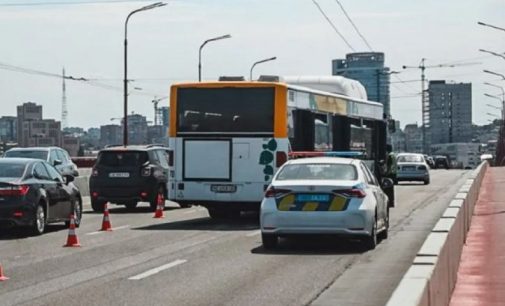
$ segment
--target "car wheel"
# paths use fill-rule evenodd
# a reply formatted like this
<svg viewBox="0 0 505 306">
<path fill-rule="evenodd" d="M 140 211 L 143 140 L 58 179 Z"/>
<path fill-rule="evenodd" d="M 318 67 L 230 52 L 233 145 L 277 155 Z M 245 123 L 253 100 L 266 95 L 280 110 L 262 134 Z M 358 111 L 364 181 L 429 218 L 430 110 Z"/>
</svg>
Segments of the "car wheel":
<svg viewBox="0 0 505 306">
<path fill-rule="evenodd" d="M 430 183 L 430 179 L 425 179 L 424 181 L 424 185 L 428 185 Z"/>
<path fill-rule="evenodd" d="M 161 197 L 163 204 L 163 209 L 165 206 L 165 196 L 164 188 L 161 186 L 160 186 L 155 194 L 150 201 L 150 207 L 152 211 L 156 211 L 158 203 L 158 197 Z"/>
<path fill-rule="evenodd" d="M 137 206 L 138 202 L 134 201 L 130 201 L 132 202 L 128 202 L 124 204 L 127 210 L 134 210 Z"/>
<path fill-rule="evenodd" d="M 98 212 L 102 212 L 104 211 L 104 207 L 105 203 L 104 201 L 93 200 L 92 198 L 91 203 L 91 204 L 93 211 Z"/>
<path fill-rule="evenodd" d="M 366 250 L 374 250 L 377 244 L 377 217 L 374 218 L 374 223 L 372 228 L 372 232 L 370 236 L 365 237 L 363 243 Z"/>
<path fill-rule="evenodd" d="M 222 210 L 224 209 L 214 208 L 208 208 L 208 212 L 210 217 L 213 219 L 225 219 L 227 216 L 226 211 Z"/>
<path fill-rule="evenodd" d="M 271 234 L 266 234 L 262 233 L 262 243 L 264 248 L 267 249 L 272 249 L 276 247 L 278 243 L 278 239 L 277 235 Z"/>
<path fill-rule="evenodd" d="M 82 204 L 81 200 L 78 200 L 77 204 L 74 203 L 74 218 L 75 226 L 78 227 L 80 226 L 82 218 Z M 65 221 L 66 228 L 70 226 L 70 219 L 69 221 Z"/>
<path fill-rule="evenodd" d="M 43 234 L 45 230 L 46 220 L 46 216 L 45 211 L 42 205 L 38 204 L 35 211 L 34 222 L 31 228 L 31 232 L 35 235 L 39 235 Z"/>
</svg>

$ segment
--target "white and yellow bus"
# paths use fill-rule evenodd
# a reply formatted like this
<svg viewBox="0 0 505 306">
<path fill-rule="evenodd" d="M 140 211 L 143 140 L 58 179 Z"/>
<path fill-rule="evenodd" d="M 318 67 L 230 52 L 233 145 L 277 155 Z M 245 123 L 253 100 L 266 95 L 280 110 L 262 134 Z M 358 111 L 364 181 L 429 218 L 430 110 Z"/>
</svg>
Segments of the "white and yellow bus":
<svg viewBox="0 0 505 306">
<path fill-rule="evenodd" d="M 383 104 L 277 82 L 227 82 L 188 83 L 172 85 L 170 95 L 170 116 L 169 145 L 174 153 L 174 168 L 169 196 L 170 200 L 184 204 L 204 205 L 212 218 L 218 218 L 237 214 L 242 211 L 259 209 L 263 194 L 277 169 L 287 160 L 289 151 L 306 151 L 357 150 L 365 151 L 371 159 L 381 160 L 385 155 L 386 124 L 383 118 Z"/>
</svg>

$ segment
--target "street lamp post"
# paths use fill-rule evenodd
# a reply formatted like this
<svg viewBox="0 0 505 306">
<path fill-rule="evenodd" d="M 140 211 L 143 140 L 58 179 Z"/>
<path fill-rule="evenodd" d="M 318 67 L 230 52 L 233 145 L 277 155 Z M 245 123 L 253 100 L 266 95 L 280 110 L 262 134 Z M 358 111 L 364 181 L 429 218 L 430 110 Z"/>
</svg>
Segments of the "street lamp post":
<svg viewBox="0 0 505 306">
<path fill-rule="evenodd" d="M 275 60 L 278 58 L 276 57 L 273 57 L 269 58 L 257 61 L 254 63 L 253 64 L 250 69 L 250 81 L 252 81 L 253 70 L 256 65 L 259 64 Z"/>
<path fill-rule="evenodd" d="M 483 70 L 483 72 L 498 76 L 500 76 L 504 81 L 505 79 L 505 75 L 491 71 L 487 70 Z"/>
<path fill-rule="evenodd" d="M 198 81 L 201 82 L 201 53 L 204 46 L 208 43 L 214 41 L 231 38 L 231 35 L 227 34 L 228 35 L 225 35 L 209 39 L 205 40 L 201 45 L 199 49 L 199 54 L 198 71 Z"/>
<path fill-rule="evenodd" d="M 162 2 L 158 2 L 150 5 L 145 6 L 135 10 L 129 13 L 125 21 L 124 29 L 124 81 L 123 79 L 124 85 L 124 93 L 123 91 L 124 99 L 124 104 L 123 139 L 123 145 L 126 146 L 128 145 L 128 127 L 127 123 L 128 103 L 128 90 L 127 67 L 127 30 L 128 22 L 131 16 L 136 13 L 147 10 L 153 9 L 159 7 L 165 6 L 167 4 Z"/>
<path fill-rule="evenodd" d="M 495 52 L 483 49 L 479 49 L 480 52 L 482 52 L 490 54 L 495 56 L 500 57 L 504 59 L 505 59 L 505 55 L 497 53 L 498 52 Z"/>
<path fill-rule="evenodd" d="M 503 28 L 492 25 L 482 22 L 481 23 L 480 21 L 476 23 L 479 25 L 485 26 L 489 27 L 499 30 L 505 31 L 505 28 Z"/>
</svg>

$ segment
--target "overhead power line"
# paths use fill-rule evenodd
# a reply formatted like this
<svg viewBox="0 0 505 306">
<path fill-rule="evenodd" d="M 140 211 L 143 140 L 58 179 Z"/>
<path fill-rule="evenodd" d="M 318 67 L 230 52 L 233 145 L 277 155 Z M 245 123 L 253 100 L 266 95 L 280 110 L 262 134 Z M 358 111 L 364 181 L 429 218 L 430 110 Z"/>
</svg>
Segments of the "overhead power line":
<svg viewBox="0 0 505 306">
<path fill-rule="evenodd" d="M 316 1 L 317 0 L 312 0 L 312 1 L 333 29 L 340 37 L 353 52 L 355 52 L 355 50 L 342 34 L 337 28 L 334 24 L 329 18 L 321 7 Z"/>
<path fill-rule="evenodd" d="M 78 1 L 57 1 L 35 2 L 18 2 L 4 3 L 0 4 L 0 7 L 21 7 L 36 6 L 59 5 L 69 5 L 92 4 L 107 4 L 122 3 L 145 2 L 152 2 L 152 0 L 96 0 L 82 0 Z"/>
<path fill-rule="evenodd" d="M 345 9 L 339 0 L 335 0 L 340 7 L 342 11 L 355 30 L 370 50 L 371 51 L 373 51 L 373 49 L 364 36 L 359 30 L 358 28 L 346 11 Z"/>
</svg>

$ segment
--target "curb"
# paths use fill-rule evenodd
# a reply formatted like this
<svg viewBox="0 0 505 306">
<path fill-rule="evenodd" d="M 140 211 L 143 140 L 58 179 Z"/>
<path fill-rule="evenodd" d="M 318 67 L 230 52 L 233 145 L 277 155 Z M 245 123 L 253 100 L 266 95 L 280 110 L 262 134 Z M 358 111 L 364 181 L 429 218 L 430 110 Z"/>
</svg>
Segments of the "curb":
<svg viewBox="0 0 505 306">
<path fill-rule="evenodd" d="M 463 247 L 469 230 L 472 216 L 484 174 L 488 166 L 488 162 L 483 162 L 471 173 L 470 178 L 466 180 L 428 236 L 417 254 L 411 266 L 405 274 L 385 306 L 443 306 L 448 305 L 457 280 L 457 274 Z"/>
</svg>

